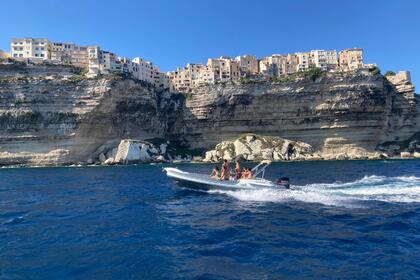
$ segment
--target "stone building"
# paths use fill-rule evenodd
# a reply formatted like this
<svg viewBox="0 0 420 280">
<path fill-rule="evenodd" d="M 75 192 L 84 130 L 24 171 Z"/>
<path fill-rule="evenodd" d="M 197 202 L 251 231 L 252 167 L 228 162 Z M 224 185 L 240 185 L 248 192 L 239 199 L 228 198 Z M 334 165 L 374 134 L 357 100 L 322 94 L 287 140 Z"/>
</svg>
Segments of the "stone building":
<svg viewBox="0 0 420 280">
<path fill-rule="evenodd" d="M 354 48 L 352 49 L 347 49 L 339 52 L 339 67 L 340 69 L 345 71 L 349 70 L 353 70 L 364 66 L 363 49 L 358 48 Z"/>
<path fill-rule="evenodd" d="M 236 57 L 236 61 L 238 61 L 241 75 L 243 76 L 246 75 L 254 75 L 258 74 L 259 70 L 259 65 L 257 58 L 254 56 L 248 55 L 244 55 L 242 56 L 238 56 Z"/>
<path fill-rule="evenodd" d="M 240 77 L 240 70 L 238 61 L 232 59 L 228 57 L 221 57 L 217 59 L 211 58 L 209 58 L 207 64 L 212 72 L 214 73 L 214 76 L 215 82 L 218 81 L 222 82 L 231 81 L 238 81 Z"/>
</svg>

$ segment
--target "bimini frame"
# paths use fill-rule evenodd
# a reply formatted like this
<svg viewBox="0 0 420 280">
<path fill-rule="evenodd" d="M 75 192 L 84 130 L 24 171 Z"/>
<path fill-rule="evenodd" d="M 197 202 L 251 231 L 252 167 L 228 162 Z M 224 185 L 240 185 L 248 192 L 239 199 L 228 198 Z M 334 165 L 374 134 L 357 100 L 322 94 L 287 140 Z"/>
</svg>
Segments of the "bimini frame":
<svg viewBox="0 0 420 280">
<path fill-rule="evenodd" d="M 257 178 L 258 174 L 259 175 L 261 176 L 259 177 L 263 179 L 265 174 L 265 170 L 272 162 L 268 160 L 263 160 L 257 165 L 253 168 L 252 169 L 253 178 Z"/>
</svg>

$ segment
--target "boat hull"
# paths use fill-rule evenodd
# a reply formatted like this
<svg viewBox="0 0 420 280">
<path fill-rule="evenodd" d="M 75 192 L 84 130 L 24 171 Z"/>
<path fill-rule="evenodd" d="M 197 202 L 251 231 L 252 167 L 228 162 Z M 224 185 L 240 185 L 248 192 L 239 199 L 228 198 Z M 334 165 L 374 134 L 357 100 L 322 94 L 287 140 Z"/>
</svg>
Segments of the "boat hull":
<svg viewBox="0 0 420 280">
<path fill-rule="evenodd" d="M 180 170 L 176 168 L 163 168 L 168 177 L 172 178 L 179 186 L 193 189 L 206 190 L 241 190 L 261 188 L 280 188 L 272 182 L 264 179 L 242 179 L 237 181 L 223 180 L 216 179 L 212 178 L 207 175 L 200 174 L 187 172 Z"/>
</svg>

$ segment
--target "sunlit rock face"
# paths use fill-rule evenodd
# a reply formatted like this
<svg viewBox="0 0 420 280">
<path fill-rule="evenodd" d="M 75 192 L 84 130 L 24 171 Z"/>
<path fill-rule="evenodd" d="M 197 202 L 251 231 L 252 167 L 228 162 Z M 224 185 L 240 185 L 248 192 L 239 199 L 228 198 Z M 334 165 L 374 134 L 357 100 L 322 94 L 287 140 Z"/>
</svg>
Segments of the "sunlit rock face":
<svg viewBox="0 0 420 280">
<path fill-rule="evenodd" d="M 76 68 L 60 66 L 9 64 L 0 66 L 0 164 L 6 165 L 15 164 L 43 165 L 54 164 L 67 164 L 90 161 L 94 160 L 96 150 L 101 147 L 106 150 L 110 147 L 118 146 L 121 139 L 130 138 L 140 139 L 158 137 L 164 137 L 169 122 L 166 110 L 174 111 L 172 107 L 159 106 L 160 100 L 165 100 L 164 94 L 158 98 L 154 88 L 145 84 L 129 79 L 116 76 L 105 76 L 93 79 L 88 79 L 78 74 Z M 175 107 L 172 100 L 163 103 Z"/>
<path fill-rule="evenodd" d="M 203 146 L 209 149 L 222 141 L 233 139 L 244 133 L 254 133 L 260 135 L 281 137 L 310 144 L 314 149 L 329 158 L 328 154 L 335 155 L 339 153 L 362 153 L 374 151 L 379 143 L 410 138 L 414 133 L 420 130 L 418 98 L 414 93 L 414 86 L 406 81 L 390 82 L 381 75 L 367 69 L 361 69 L 357 71 L 344 73 L 328 73 L 314 80 L 307 78 L 303 75 L 292 80 L 272 82 L 254 82 L 236 85 L 232 84 L 224 84 L 204 86 L 196 89 L 187 98 L 183 112 L 183 135 L 192 147 Z"/>
<path fill-rule="evenodd" d="M 310 146 L 314 153 L 326 159 L 333 158 L 338 154 L 364 154 L 372 152 L 381 144 L 381 149 L 399 154 L 404 147 L 404 143 L 420 130 L 418 97 L 414 94 L 414 86 L 407 80 L 394 78 L 389 81 L 382 76 L 367 69 L 345 73 L 330 73 L 313 80 L 302 75 L 279 81 L 260 81 L 237 84 L 218 84 L 199 87 L 187 94 L 160 92 L 151 86 L 127 77 L 111 75 L 89 79 L 82 76 L 74 67 L 47 65 L 25 65 L 16 64 L 0 64 L 0 165 L 39 165 L 72 164 L 82 162 L 103 162 L 114 157 L 118 146 L 123 139 L 149 140 L 160 139 L 162 143 L 169 141 L 171 146 L 180 145 L 192 149 L 199 148 L 212 149 L 220 142 L 235 139 L 246 133 L 253 133 L 257 135 L 279 137 L 293 141 L 299 141 Z"/>
</svg>

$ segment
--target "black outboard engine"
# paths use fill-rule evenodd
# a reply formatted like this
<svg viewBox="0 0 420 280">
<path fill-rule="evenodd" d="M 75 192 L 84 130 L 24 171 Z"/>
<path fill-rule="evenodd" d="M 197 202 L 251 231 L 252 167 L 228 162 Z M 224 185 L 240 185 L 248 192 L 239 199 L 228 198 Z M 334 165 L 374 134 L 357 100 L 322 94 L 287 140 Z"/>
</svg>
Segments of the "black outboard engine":
<svg viewBox="0 0 420 280">
<path fill-rule="evenodd" d="M 282 177 L 278 179 L 276 183 L 278 186 L 283 187 L 287 189 L 291 188 L 290 187 L 290 181 L 288 177 Z"/>
</svg>

